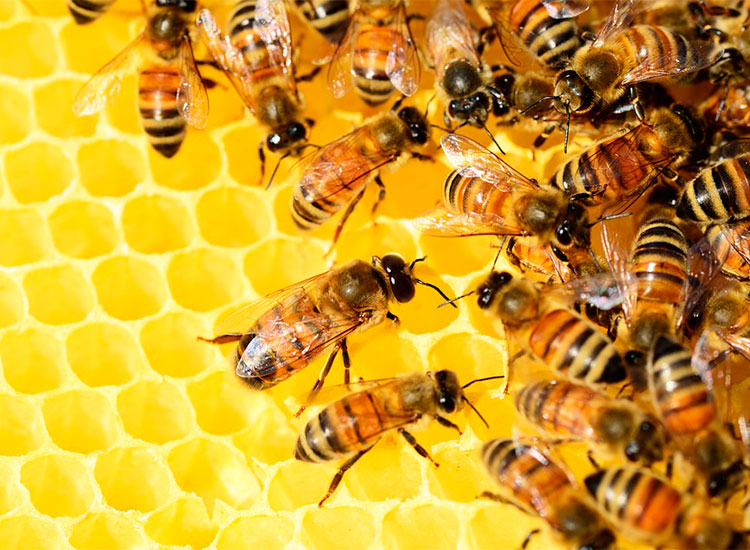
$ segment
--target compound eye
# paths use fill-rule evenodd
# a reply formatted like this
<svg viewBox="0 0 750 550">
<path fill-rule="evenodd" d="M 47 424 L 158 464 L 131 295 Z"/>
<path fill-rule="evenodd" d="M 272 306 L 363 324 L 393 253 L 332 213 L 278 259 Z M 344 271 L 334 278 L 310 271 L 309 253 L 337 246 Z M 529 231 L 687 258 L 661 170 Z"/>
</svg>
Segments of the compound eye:
<svg viewBox="0 0 750 550">
<path fill-rule="evenodd" d="M 485 108 L 489 108 L 490 103 L 489 98 L 486 94 L 479 92 L 472 95 L 470 99 L 471 103 L 472 103 L 476 106 L 480 106 Z"/>
<path fill-rule="evenodd" d="M 408 302 L 413 299 L 415 292 L 415 286 L 413 280 L 405 273 L 401 272 L 393 275 L 389 276 L 389 282 L 395 299 L 401 303 Z"/>
<path fill-rule="evenodd" d="M 511 74 L 505 74 L 495 79 L 495 86 L 505 94 L 509 94 L 512 89 L 515 79 Z"/>
<path fill-rule="evenodd" d="M 450 101 L 448 109 L 450 115 L 453 116 L 462 111 L 463 111 L 463 101 L 454 99 Z"/>
<path fill-rule="evenodd" d="M 277 151 L 284 146 L 285 140 L 280 133 L 275 132 L 268 135 L 266 142 L 268 149 L 272 152 Z"/>
<path fill-rule="evenodd" d="M 393 274 L 398 273 L 403 271 L 406 265 L 404 259 L 400 255 L 396 254 L 387 254 L 382 257 L 381 262 L 382 266 L 384 270 L 389 276 Z"/>
<path fill-rule="evenodd" d="M 454 398 L 450 394 L 446 392 L 442 392 L 439 398 L 438 403 L 440 408 L 447 413 L 451 413 L 455 411 L 456 405 Z"/>
<path fill-rule="evenodd" d="M 428 137 L 427 132 L 420 126 L 413 125 L 410 129 L 410 133 L 411 139 L 414 143 L 419 144 L 426 144 Z"/>
<path fill-rule="evenodd" d="M 306 130 L 304 126 L 300 123 L 292 123 L 287 130 L 287 134 L 292 141 L 296 141 L 304 139 L 306 136 Z"/>
<path fill-rule="evenodd" d="M 572 236 L 568 224 L 564 222 L 556 229 L 555 235 L 557 240 L 560 245 L 564 246 L 569 246 L 572 242 Z"/>
</svg>

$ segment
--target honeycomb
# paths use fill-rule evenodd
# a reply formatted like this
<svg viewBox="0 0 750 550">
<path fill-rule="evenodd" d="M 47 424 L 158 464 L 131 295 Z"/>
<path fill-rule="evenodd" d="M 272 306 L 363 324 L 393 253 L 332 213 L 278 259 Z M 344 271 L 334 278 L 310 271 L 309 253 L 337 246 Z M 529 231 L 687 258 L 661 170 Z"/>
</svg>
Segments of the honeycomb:
<svg viewBox="0 0 750 550">
<path fill-rule="evenodd" d="M 317 507 L 336 465 L 309 465 L 292 459 L 295 439 L 305 419 L 294 419 L 298 396 L 310 389 L 321 365 L 317 363 L 270 392 L 253 393 L 238 381 L 223 358 L 228 351 L 196 341 L 196 335 L 211 336 L 217 317 L 240 304 L 329 268 L 325 256 L 334 223 L 302 236 L 287 214 L 292 187 L 282 184 L 287 167 L 269 192 L 257 185 L 260 174 L 255 146 L 263 136 L 226 85 L 212 88 L 210 126 L 203 132 L 190 129 L 180 152 L 169 162 L 151 150 L 139 127 L 134 74 L 126 78 L 116 99 L 99 116 L 74 117 L 71 100 L 86 78 L 123 48 L 139 31 L 138 2 L 126 0 L 93 25 L 75 26 L 62 0 L 0 0 L 0 201 L 0 540 L 4 549 L 110 549 L 365 548 L 454 549 L 515 548 L 539 522 L 511 508 L 475 499 L 489 484 L 476 458 L 482 439 L 513 435 L 514 409 L 497 384 L 478 385 L 470 395 L 491 426 L 488 431 L 474 414 L 461 413 L 454 419 L 464 431 L 462 436 L 435 425 L 416 435 L 441 466 L 436 470 L 402 441 L 386 437 L 348 473 L 336 495 L 322 509 Z M 452 368 L 464 380 L 504 373 L 507 353 L 488 322 L 467 300 L 457 309 L 436 307 L 439 297 L 420 287 L 415 301 L 393 308 L 402 321 L 400 328 L 382 326 L 350 340 L 354 375 L 372 380 L 414 370 Z M 455 295 L 472 287 L 486 272 L 494 254 L 491 238 L 450 240 L 421 236 L 406 222 L 437 204 L 446 165 L 412 162 L 384 178 L 389 194 L 374 225 L 365 206 L 355 213 L 334 253 L 335 262 L 395 251 L 407 258 L 427 255 L 416 274 Z M 369 115 L 354 98 L 334 102 L 319 80 L 301 87 L 316 121 L 312 141 L 326 144 Z M 534 134 L 520 132 L 503 141 L 511 160 L 534 177 L 560 147 L 542 153 L 532 165 L 528 148 Z M 530 548 L 553 547 L 545 531 Z M 330 379 L 339 384 L 342 368 L 337 364 Z M 414 101 L 423 106 L 431 94 L 423 92 Z M 365 205 L 376 196 L 370 188 Z"/>
</svg>

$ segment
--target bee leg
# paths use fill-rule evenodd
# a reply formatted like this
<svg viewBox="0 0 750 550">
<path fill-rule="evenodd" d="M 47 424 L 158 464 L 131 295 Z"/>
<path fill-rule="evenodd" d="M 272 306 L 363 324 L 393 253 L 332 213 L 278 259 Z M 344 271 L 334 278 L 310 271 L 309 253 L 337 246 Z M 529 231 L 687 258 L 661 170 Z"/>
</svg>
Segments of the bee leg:
<svg viewBox="0 0 750 550">
<path fill-rule="evenodd" d="M 346 222 L 363 196 L 367 186 L 365 185 L 360 193 L 355 196 L 349 204 L 337 226 L 332 241 L 331 246 L 326 255 L 327 257 L 332 252 L 340 236 Z"/>
<path fill-rule="evenodd" d="M 671 480 L 673 476 L 674 462 L 674 454 L 671 454 L 666 462 L 665 475 L 667 479 Z"/>
<path fill-rule="evenodd" d="M 628 89 L 629 98 L 631 103 L 632 103 L 635 115 L 639 122 L 644 123 L 645 121 L 645 115 L 643 106 L 640 100 L 638 91 L 636 86 L 630 86 Z"/>
<path fill-rule="evenodd" d="M 460 434 L 458 435 L 462 435 L 462 432 L 460 428 L 449 420 L 439 415 L 435 415 L 435 417 L 434 417 L 438 422 L 440 424 L 445 427 L 454 429 Z"/>
<path fill-rule="evenodd" d="M 226 333 L 228 334 L 223 334 L 210 339 L 198 336 L 197 338 L 199 342 L 200 341 L 212 344 L 222 344 L 226 343 L 239 341 L 245 333 Z"/>
<path fill-rule="evenodd" d="M 515 254 L 513 250 L 516 243 L 516 237 L 509 237 L 506 249 L 506 254 L 511 264 L 517 268 L 523 273 L 526 271 L 521 263 L 519 257 Z"/>
<path fill-rule="evenodd" d="M 416 159 L 421 161 L 425 161 L 434 162 L 434 158 L 428 155 L 424 155 L 419 153 L 414 152 L 416 153 L 412 153 L 412 157 Z"/>
<path fill-rule="evenodd" d="M 486 47 L 492 44 L 495 39 L 496 35 L 495 29 L 493 25 L 489 25 L 480 29 L 479 34 L 479 42 L 477 46 L 477 53 L 481 56 Z"/>
<path fill-rule="evenodd" d="M 350 368 L 351 364 L 346 339 L 342 339 L 340 345 L 344 367 L 344 384 L 348 387 L 350 383 Z"/>
<path fill-rule="evenodd" d="M 525 538 L 520 548 L 521 550 L 525 550 L 528 546 L 532 538 L 540 532 L 540 529 L 535 529 L 531 531 L 530 531 Z"/>
<path fill-rule="evenodd" d="M 526 514 L 530 514 L 528 512 L 513 501 L 499 494 L 488 491 L 484 491 L 477 496 L 478 499 L 484 499 L 492 501 L 501 504 L 511 505 L 520 511 Z"/>
<path fill-rule="evenodd" d="M 313 70 L 308 73 L 304 75 L 298 76 L 295 78 L 296 82 L 309 82 L 322 70 L 322 66 L 316 66 Z"/>
<path fill-rule="evenodd" d="M 398 431 L 415 450 L 419 455 L 430 460 L 435 467 L 439 467 L 439 465 L 429 454 L 416 440 L 412 434 L 403 428 L 399 428 Z"/>
<path fill-rule="evenodd" d="M 532 156 L 532 160 L 536 160 L 535 159 L 536 150 L 541 148 L 546 142 L 549 137 L 555 132 L 556 126 L 555 124 L 551 124 L 544 127 L 542 131 L 535 139 L 533 143 L 531 148 Z"/>
<path fill-rule="evenodd" d="M 340 344 L 338 344 L 331 352 L 320 374 L 307 398 L 305 403 L 301 406 L 295 414 L 295 417 L 299 417 L 306 408 L 308 403 L 312 402 L 318 392 L 322 386 L 331 368 L 340 348 Z"/>
<path fill-rule="evenodd" d="M 322 507 L 323 503 L 334 493 L 341 481 L 345 472 L 349 469 L 366 453 L 373 447 L 371 446 L 361 451 L 352 457 L 343 464 L 336 473 L 333 478 L 326 494 L 318 503 L 318 507 Z"/>
<path fill-rule="evenodd" d="M 449 110 L 445 109 L 444 108 L 443 115 L 444 124 L 447 129 L 452 131 L 452 125 L 451 120 L 449 116 L 448 111 Z"/>
<path fill-rule="evenodd" d="M 258 153 L 260 161 L 260 172 L 259 185 L 263 184 L 264 175 L 265 171 L 265 162 L 266 160 L 263 140 L 258 145 Z"/>
<path fill-rule="evenodd" d="M 379 188 L 379 193 L 377 198 L 373 205 L 371 212 L 371 216 L 373 220 L 373 224 L 376 226 L 377 222 L 375 218 L 376 212 L 381 202 L 385 199 L 386 194 L 386 190 L 379 173 L 374 178 L 374 182 Z"/>
<path fill-rule="evenodd" d="M 386 313 L 386 318 L 392 321 L 397 325 L 400 324 L 400 319 L 394 314 L 389 311 L 387 312 Z"/>
<path fill-rule="evenodd" d="M 594 457 L 592 452 L 589 448 L 586 453 L 587 458 L 591 464 L 597 471 L 601 470 L 601 467 Z"/>
</svg>

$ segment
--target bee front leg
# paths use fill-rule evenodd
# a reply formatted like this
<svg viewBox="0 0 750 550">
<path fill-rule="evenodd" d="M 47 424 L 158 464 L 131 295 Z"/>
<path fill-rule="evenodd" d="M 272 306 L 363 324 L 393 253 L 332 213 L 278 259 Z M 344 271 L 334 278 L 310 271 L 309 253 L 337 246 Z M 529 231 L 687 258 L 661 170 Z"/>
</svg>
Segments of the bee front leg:
<svg viewBox="0 0 750 550">
<path fill-rule="evenodd" d="M 340 345 L 344 367 L 344 384 L 348 387 L 350 383 L 350 369 L 351 363 L 346 340 L 347 339 L 343 338 Z"/>
<path fill-rule="evenodd" d="M 535 529 L 531 531 L 530 531 L 525 538 L 521 546 L 521 550 L 525 550 L 528 546 L 532 538 L 539 533 L 540 533 L 540 529 Z"/>
<path fill-rule="evenodd" d="M 376 225 L 377 224 L 376 217 L 375 218 L 378 207 L 385 198 L 386 194 L 386 189 L 382 180 L 379 173 L 373 179 L 375 184 L 379 186 L 379 193 L 377 198 L 372 208 L 371 212 L 371 216 L 373 220 L 373 224 Z"/>
<path fill-rule="evenodd" d="M 429 454 L 416 440 L 412 434 L 403 428 L 399 428 L 398 431 L 415 450 L 419 455 L 430 460 L 435 467 L 439 467 L 439 465 Z"/>
<path fill-rule="evenodd" d="M 258 152 L 260 163 L 260 172 L 259 185 L 263 185 L 264 176 L 265 172 L 265 162 L 266 160 L 263 140 L 258 145 Z"/>
<path fill-rule="evenodd" d="M 309 82 L 322 70 L 322 66 L 316 66 L 313 70 L 308 73 L 304 75 L 298 76 L 295 78 L 296 82 Z"/>
<path fill-rule="evenodd" d="M 386 313 L 386 318 L 394 322 L 394 324 L 399 325 L 400 323 L 400 319 L 394 314 L 389 311 L 387 312 Z"/>
<path fill-rule="evenodd" d="M 204 342 L 217 345 L 227 343 L 239 341 L 245 333 L 227 333 L 215 337 L 210 339 L 205 338 L 200 336 L 197 337 L 198 341 Z"/>
<path fill-rule="evenodd" d="M 367 186 L 365 185 L 360 192 L 352 200 L 347 207 L 335 231 L 330 248 L 326 254 L 326 256 L 332 252 L 340 236 L 346 222 L 363 196 Z"/>
<path fill-rule="evenodd" d="M 341 346 L 339 342 L 332 350 L 321 372 L 305 402 L 298 410 L 295 414 L 295 417 L 299 417 L 304 410 L 306 409 L 308 404 L 313 401 L 316 395 L 324 384 L 325 379 L 330 371 L 331 368 Z"/>
<path fill-rule="evenodd" d="M 485 491 L 479 494 L 477 498 L 482 499 L 489 500 L 501 504 L 511 505 L 527 515 L 529 512 L 522 508 L 516 503 L 509 499 L 508 499 L 501 495 L 489 491 Z"/>
<path fill-rule="evenodd" d="M 434 417 L 438 422 L 440 424 L 445 427 L 454 429 L 460 434 L 458 435 L 462 435 L 462 432 L 460 428 L 455 424 L 449 420 L 439 415 L 435 415 L 435 417 Z"/>
<path fill-rule="evenodd" d="M 366 453 L 373 447 L 371 446 L 361 451 L 345 462 L 339 469 L 334 476 L 326 494 L 318 503 L 318 507 L 322 507 L 323 503 L 328 499 L 329 499 L 340 483 L 345 472 L 349 469 Z"/>
</svg>

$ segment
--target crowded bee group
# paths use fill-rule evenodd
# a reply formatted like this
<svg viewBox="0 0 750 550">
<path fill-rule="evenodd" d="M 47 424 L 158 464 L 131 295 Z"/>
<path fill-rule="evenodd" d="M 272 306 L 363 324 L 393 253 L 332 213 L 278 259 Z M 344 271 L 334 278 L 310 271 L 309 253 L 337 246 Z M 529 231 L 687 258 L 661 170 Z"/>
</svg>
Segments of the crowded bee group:
<svg viewBox="0 0 750 550">
<path fill-rule="evenodd" d="M 309 394 L 300 397 L 298 414 L 322 404 L 309 419 L 290 452 L 300 461 L 340 463 L 320 506 L 333 496 L 344 475 L 387 434 L 397 434 L 421 456 L 438 466 L 413 432 L 432 420 L 460 435 L 463 429 L 450 418 L 463 409 L 483 418 L 464 390 L 479 383 L 514 401 L 520 421 L 515 438 L 489 439 L 475 453 L 487 471 L 487 491 L 478 496 L 538 517 L 566 548 L 611 549 L 628 540 L 662 548 L 728 549 L 749 547 L 750 404 L 732 390 L 750 375 L 750 8 L 748 0 L 423 0 L 239 0 L 227 7 L 189 0 L 142 0 L 145 23 L 137 38 L 87 82 L 74 100 L 73 111 L 84 116 L 102 109 L 126 75 L 138 71 L 138 109 L 149 144 L 167 159 L 178 152 L 189 127 L 204 128 L 209 116 L 207 88 L 216 84 L 234 88 L 265 137 L 257 146 L 262 186 L 293 184 L 289 215 L 301 232 L 336 222 L 331 251 L 370 186 L 378 189 L 371 216 L 386 197 L 387 183 L 380 176 L 406 163 L 438 160 L 427 152 L 439 142 L 447 166 L 440 204 L 412 222 L 416 230 L 443 237 L 496 236 L 482 283 L 455 298 L 416 274 L 425 258 L 405 259 L 394 253 L 349 261 L 237 309 L 219 322 L 216 336 L 200 335 L 207 344 L 232 344 L 231 366 L 252 392 L 277 386 L 314 362 L 322 370 Z M 410 302 L 421 286 L 435 293 L 435 307 L 478 308 L 497 322 L 497 337 L 506 342 L 510 360 L 493 376 L 461 382 L 454 371 L 415 372 L 388 379 L 362 380 L 346 342 L 378 324 L 400 325 L 389 305 Z M 354 93 L 371 117 L 350 132 L 321 147 L 309 141 L 315 129 L 297 83 L 322 78 L 335 98 Z M 537 135 L 528 149 L 532 157 L 553 142 L 561 144 L 563 156 L 547 181 L 538 181 L 506 161 L 502 137 L 519 130 Z M 316 61 L 300 68 L 290 18 L 330 46 Z M 76 23 L 90 24 L 107 13 L 116 0 L 66 0 Z M 567 445 L 585 443 L 592 473 L 575 477 L 559 450 Z M 340 353 L 344 369 L 342 386 L 325 382 Z M 522 541 L 498 541 L 498 548 L 533 547 L 536 529 Z M 285 157 L 298 157 L 297 172 L 278 170 Z M 415 94 L 427 86 L 435 93 L 419 106 Z M 224 80 L 211 82 L 200 72 L 209 66 Z M 276 165 L 269 175 L 264 168 L 269 155 Z"/>
</svg>

